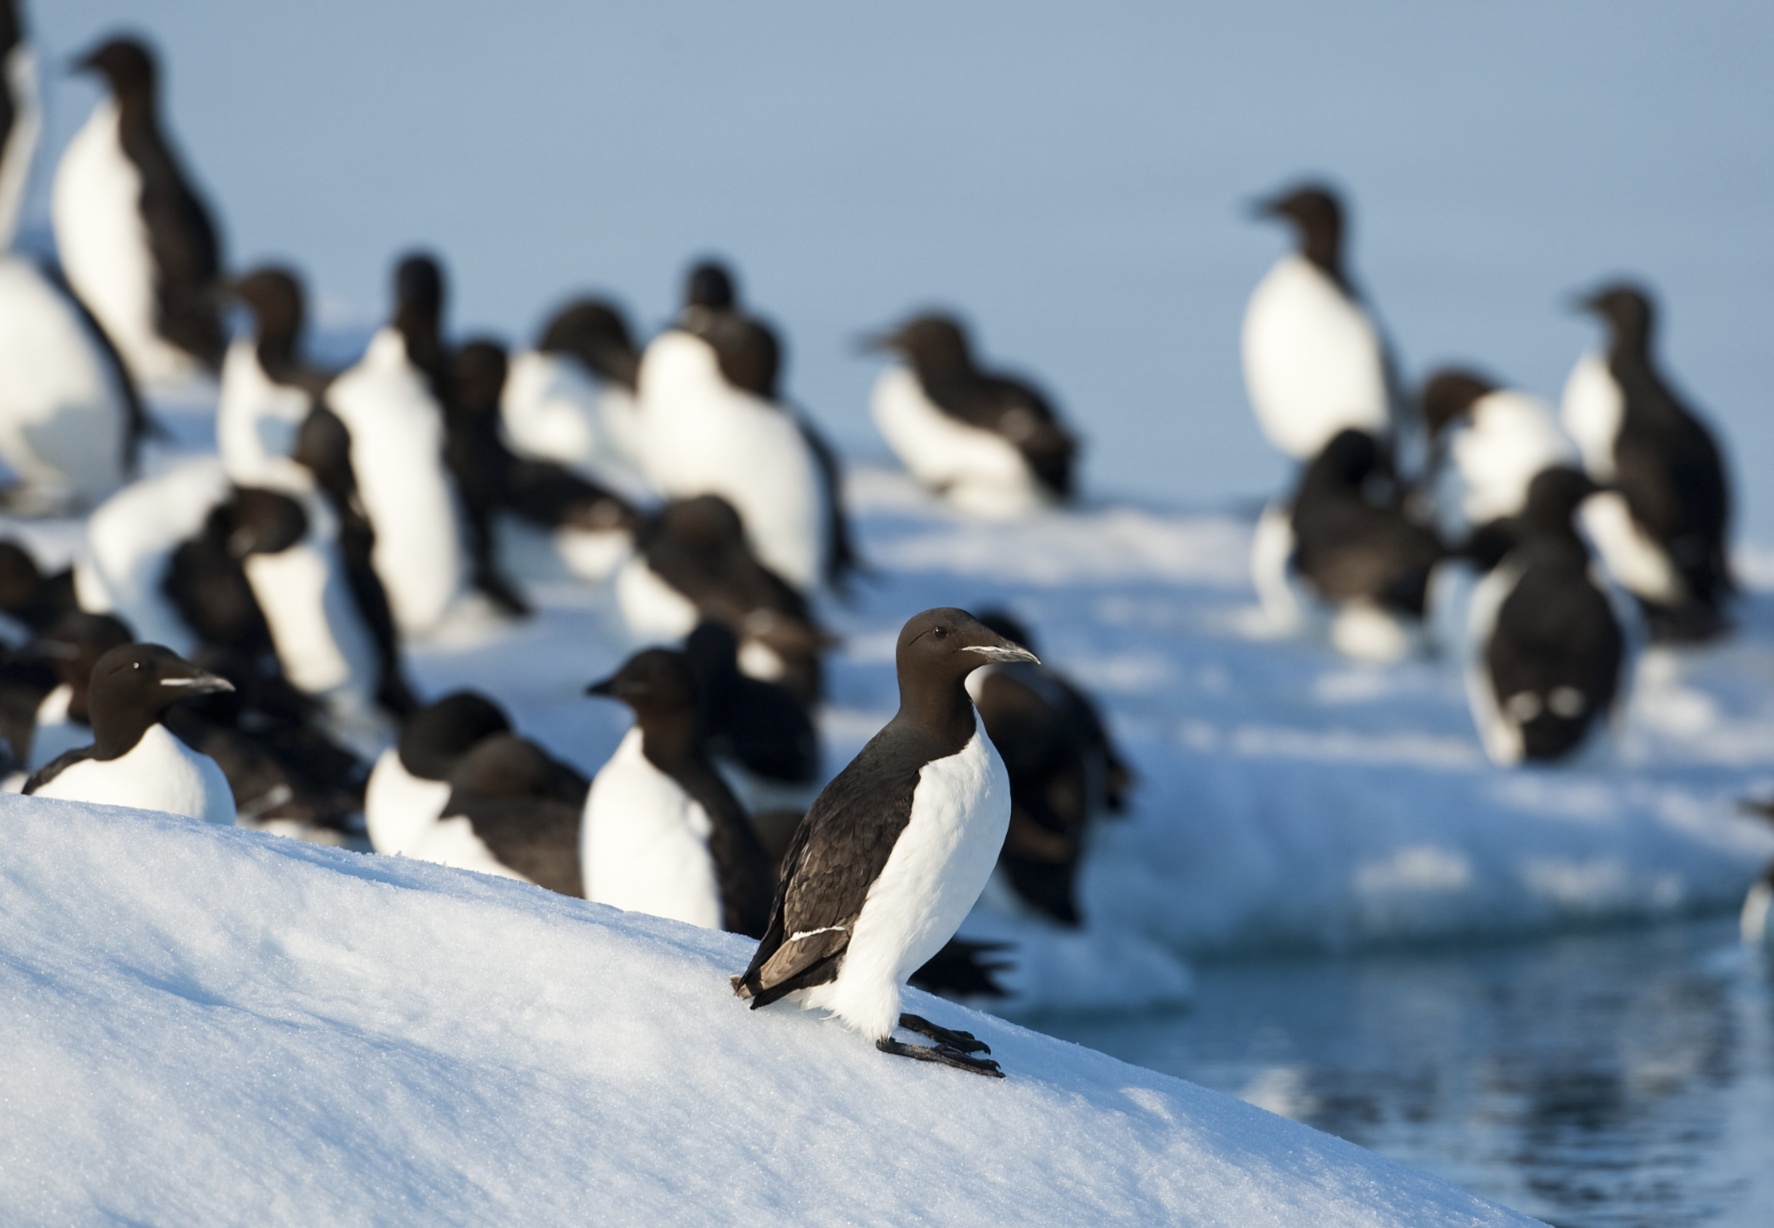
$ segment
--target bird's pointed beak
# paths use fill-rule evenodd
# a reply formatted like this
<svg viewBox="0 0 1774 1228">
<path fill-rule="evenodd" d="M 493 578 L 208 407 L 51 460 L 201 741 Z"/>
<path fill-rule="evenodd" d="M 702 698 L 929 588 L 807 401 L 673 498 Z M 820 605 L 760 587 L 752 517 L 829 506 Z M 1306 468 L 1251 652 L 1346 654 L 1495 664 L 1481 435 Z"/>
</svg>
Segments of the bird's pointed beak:
<svg viewBox="0 0 1774 1228">
<path fill-rule="evenodd" d="M 989 661 L 996 663 L 1022 662 L 1040 665 L 1039 657 L 1028 650 L 1007 640 L 1001 640 L 997 645 L 971 645 L 962 650 L 983 656 Z"/>
<path fill-rule="evenodd" d="M 177 689 L 182 692 L 183 696 L 190 697 L 219 693 L 227 693 L 235 691 L 235 686 L 227 679 L 217 674 L 200 671 L 188 676 L 163 678 L 161 682 L 162 687 Z"/>
<path fill-rule="evenodd" d="M 613 675 L 602 680 L 591 683 L 585 689 L 586 696 L 596 696 L 613 698 L 617 697 L 617 689 L 618 675 Z"/>
<path fill-rule="evenodd" d="M 895 351 L 896 333 L 889 330 L 865 333 L 856 337 L 853 343 L 855 352 L 860 355 L 873 355 Z"/>
</svg>

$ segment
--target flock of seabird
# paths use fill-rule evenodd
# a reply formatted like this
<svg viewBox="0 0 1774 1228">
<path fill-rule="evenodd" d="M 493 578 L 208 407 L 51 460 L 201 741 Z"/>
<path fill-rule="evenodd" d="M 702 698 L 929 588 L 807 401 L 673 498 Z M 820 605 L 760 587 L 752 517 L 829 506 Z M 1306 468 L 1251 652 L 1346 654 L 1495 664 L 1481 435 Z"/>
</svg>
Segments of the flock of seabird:
<svg viewBox="0 0 1774 1228">
<path fill-rule="evenodd" d="M 193 188 L 159 111 L 159 65 L 147 45 L 121 36 L 78 60 L 104 93 L 54 170 L 55 261 L 0 255 L 0 456 L 15 477 L 6 501 L 15 514 L 85 515 L 85 541 L 71 570 L 50 574 L 19 544 L 0 541 L 0 715 L 20 788 L 41 797 L 136 806 L 215 823 L 279 819 L 364 833 L 373 849 L 523 879 L 565 894 L 759 939 L 733 990 L 756 1008 L 784 998 L 830 1011 L 889 1053 L 1000 1075 L 979 1040 L 899 1010 L 907 981 L 964 993 L 994 993 L 1002 951 L 954 937 L 994 870 L 1031 914 L 1080 925 L 1075 876 L 1094 822 L 1121 811 L 1134 780 L 1090 698 L 1031 652 L 1033 634 L 1010 613 L 935 609 L 909 617 L 896 645 L 899 711 L 825 786 L 816 718 L 831 637 L 816 610 L 858 571 L 835 451 L 780 389 L 781 345 L 718 260 L 691 268 L 676 321 L 644 344 L 610 301 L 569 301 L 526 348 L 446 336 L 447 277 L 436 255 L 413 251 L 394 268 L 387 320 L 347 370 L 323 370 L 306 357 L 306 292 L 292 267 L 229 271 L 208 205 Z M 1393 659 L 1413 649 L 1450 568 L 1483 576 L 1472 593 L 1472 704 L 1487 751 L 1501 763 L 1573 755 L 1617 705 L 1635 638 L 1699 640 L 1727 630 L 1729 495 L 1716 445 L 1656 369 L 1649 296 L 1622 284 L 1585 298 L 1609 339 L 1573 372 L 1560 425 L 1536 399 L 1467 370 L 1440 372 L 1412 399 L 1345 266 L 1342 205 L 1329 189 L 1304 186 L 1261 204 L 1300 239 L 1251 296 L 1242 346 L 1250 397 L 1268 439 L 1300 464 L 1298 480 L 1261 517 L 1252 557 L 1260 595 L 1277 618 L 1354 654 Z M 965 510 L 1000 518 L 1066 504 L 1078 491 L 1077 437 L 1037 387 L 982 366 L 959 320 L 927 312 L 868 339 L 890 361 L 871 397 L 877 428 L 918 481 Z M 402 647 L 466 616 L 524 618 L 526 550 L 609 592 L 639 651 L 586 695 L 630 710 L 633 728 L 591 779 L 518 732 L 495 698 L 467 689 L 425 701 L 406 675 Z M 33 58 L 13 0 L 0 0 L 0 237 L 10 249 L 41 123 Z M 143 445 L 157 431 L 140 390 L 216 378 L 215 453 L 141 472 Z"/>
</svg>

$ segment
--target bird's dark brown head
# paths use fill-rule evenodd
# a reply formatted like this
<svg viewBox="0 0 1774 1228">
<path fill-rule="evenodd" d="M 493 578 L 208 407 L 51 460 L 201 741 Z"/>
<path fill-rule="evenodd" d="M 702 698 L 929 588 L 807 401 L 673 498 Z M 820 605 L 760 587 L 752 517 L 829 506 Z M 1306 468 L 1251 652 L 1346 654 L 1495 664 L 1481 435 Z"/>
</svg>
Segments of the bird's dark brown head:
<svg viewBox="0 0 1774 1228">
<path fill-rule="evenodd" d="M 972 369 L 972 359 L 967 333 L 957 317 L 941 312 L 925 312 L 913 317 L 887 332 L 864 338 L 862 344 L 866 350 L 888 352 L 898 355 L 925 379 L 940 378 Z"/>
<path fill-rule="evenodd" d="M 1436 372 L 1425 384 L 1420 395 L 1420 404 L 1423 418 L 1432 438 L 1438 437 L 1456 421 L 1466 416 L 1478 400 L 1496 390 L 1496 385 L 1484 376 L 1465 368 L 1445 368 Z"/>
<path fill-rule="evenodd" d="M 1303 183 L 1256 202 L 1251 209 L 1256 217 L 1285 220 L 1294 229 L 1302 255 L 1337 278 L 1342 276 L 1342 251 L 1345 226 L 1345 214 L 1338 195 L 1330 186 L 1320 183 Z"/>
<path fill-rule="evenodd" d="M 508 371 L 508 360 L 504 346 L 490 339 L 478 338 L 463 344 L 457 352 L 454 365 L 456 410 L 466 419 L 485 419 L 497 416 Z"/>
<path fill-rule="evenodd" d="M 690 666 L 682 653 L 668 649 L 656 648 L 642 651 L 629 658 L 616 673 L 587 687 L 586 694 L 616 699 L 625 704 L 641 718 L 658 715 L 669 715 L 695 711 L 696 693 Z"/>
<path fill-rule="evenodd" d="M 614 304 L 602 299 L 579 299 L 566 304 L 548 323 L 537 346 L 542 352 L 572 354 L 600 377 L 633 391 L 636 385 L 639 356 L 625 318 Z"/>
<path fill-rule="evenodd" d="M 943 682 L 958 681 L 977 668 L 996 662 L 1038 662 L 1036 655 L 989 628 L 964 609 L 938 607 L 916 615 L 904 625 L 896 647 L 896 661 L 903 691 L 909 676 Z"/>
<path fill-rule="evenodd" d="M 294 270 L 286 266 L 268 264 L 224 284 L 222 289 L 225 294 L 247 308 L 253 315 L 261 341 L 275 341 L 280 349 L 293 355 L 305 320 L 305 296 L 300 282 Z"/>
<path fill-rule="evenodd" d="M 1609 284 L 1578 298 L 1576 308 L 1602 320 L 1608 329 L 1614 347 L 1641 347 L 1649 341 L 1655 321 L 1653 304 L 1649 291 L 1636 283 L 1622 281 Z"/>
<path fill-rule="evenodd" d="M 112 93 L 121 100 L 152 98 L 158 75 L 155 57 L 143 40 L 129 36 L 111 38 L 77 58 L 72 65 L 73 71 L 99 74 L 103 77 Z"/>
</svg>

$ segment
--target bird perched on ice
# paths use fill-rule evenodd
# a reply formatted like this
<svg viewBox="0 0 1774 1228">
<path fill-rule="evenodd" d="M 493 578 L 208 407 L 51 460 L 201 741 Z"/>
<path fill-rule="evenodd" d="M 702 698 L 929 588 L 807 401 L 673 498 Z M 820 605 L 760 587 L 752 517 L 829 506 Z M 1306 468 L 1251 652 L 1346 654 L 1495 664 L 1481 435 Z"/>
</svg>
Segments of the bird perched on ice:
<svg viewBox="0 0 1774 1228">
<path fill-rule="evenodd" d="M 1642 287 L 1624 283 L 1607 286 L 1581 300 L 1579 307 L 1603 320 L 1608 333 L 1607 349 L 1583 355 L 1565 385 L 1562 410 L 1564 425 L 1581 450 L 1585 467 L 1596 481 L 1612 489 L 1585 507 L 1584 522 L 1610 574 L 1641 603 L 1654 638 L 1684 640 L 1705 639 L 1725 629 L 1725 605 L 1734 589 L 1728 555 L 1732 501 L 1723 459 L 1710 431 L 1671 388 L 1652 353 L 1655 313 L 1650 297 Z"/>
<path fill-rule="evenodd" d="M 755 937 L 763 934 L 773 882 L 768 862 L 747 815 L 709 758 L 706 731 L 688 662 L 678 652 L 651 648 L 632 657 L 612 676 L 591 685 L 586 693 L 620 700 L 635 713 L 635 723 L 611 758 L 595 775 L 585 803 L 581 851 L 586 898 L 599 903 Z"/>
<path fill-rule="evenodd" d="M 209 211 L 196 191 L 166 133 L 160 112 L 158 65 L 149 49 L 134 38 L 113 38 L 77 60 L 76 69 L 101 77 L 105 93 L 65 150 L 55 176 L 52 207 L 56 245 L 69 282 L 111 337 L 138 383 L 160 384 L 218 368 L 225 340 L 213 288 L 223 268 L 220 244 Z"/>
<path fill-rule="evenodd" d="M 1526 392 L 1500 387 L 1484 376 L 1463 368 L 1445 368 L 1432 375 L 1421 390 L 1420 405 L 1429 440 L 1441 527 L 1447 538 L 1466 542 L 1482 565 L 1492 565 L 1506 548 L 1509 522 L 1523 511 L 1530 482 L 1545 469 L 1577 463 L 1577 450 L 1544 403 Z"/>
<path fill-rule="evenodd" d="M 1024 380 L 982 369 L 975 360 L 967 334 L 958 320 L 941 313 L 920 314 L 868 342 L 868 347 L 889 352 L 902 360 L 881 373 L 870 402 L 876 426 L 918 481 L 968 509 L 985 515 L 1014 516 L 1045 504 L 1068 502 L 1074 495 L 1078 444 L 1044 395 Z"/>
<path fill-rule="evenodd" d="M 764 935 L 746 971 L 733 979 L 735 992 L 757 1008 L 794 994 L 803 1007 L 827 1009 L 887 1052 L 1000 1077 L 1001 1071 L 974 1037 L 899 1011 L 906 979 L 949 941 L 974 904 L 993 870 L 1010 822 L 1010 786 L 1004 764 L 987 736 L 965 688 L 966 676 L 988 663 L 1036 662 L 1034 654 L 996 634 L 962 609 L 932 609 L 907 621 L 895 647 L 901 705 L 893 718 L 819 795 L 790 846 Z M 896 1025 L 925 1036 L 937 1044 L 920 1047 L 894 1039 Z"/>
<path fill-rule="evenodd" d="M 782 350 L 773 329 L 741 310 L 731 274 L 719 263 L 705 262 L 692 269 L 679 322 L 649 343 L 641 359 L 638 383 L 646 477 L 668 498 L 721 495 L 739 511 L 750 545 L 764 564 L 805 593 L 840 582 L 853 564 L 834 455 L 805 420 L 781 402 L 778 389 Z"/>
<path fill-rule="evenodd" d="M 1488 754 L 1498 763 L 1558 760 L 1574 754 L 1610 715 L 1619 694 L 1626 653 L 1626 636 L 1607 593 L 1596 578 L 1586 548 L 1574 525 L 1580 505 L 1597 494 L 1597 485 L 1579 470 L 1558 466 L 1539 473 L 1530 484 L 1515 546 L 1474 591 L 1470 614 L 1469 700 Z"/>
<path fill-rule="evenodd" d="M 1344 210 L 1336 194 L 1326 186 L 1308 183 L 1256 203 L 1256 216 L 1284 220 L 1296 233 L 1298 248 L 1279 259 L 1253 292 L 1244 316 L 1242 346 L 1246 387 L 1261 429 L 1275 447 L 1298 461 L 1318 455 L 1339 431 L 1353 428 L 1384 438 L 1395 433 L 1398 408 L 1389 355 L 1379 330 L 1352 281 L 1346 268 Z"/>
<path fill-rule="evenodd" d="M 405 636 L 422 636 L 436 630 L 471 580 L 462 510 L 445 460 L 447 372 L 440 334 L 444 295 L 442 269 L 426 255 L 403 258 L 396 270 L 394 319 L 374 335 L 362 359 L 330 385 L 328 403 L 349 434 L 351 466 L 361 503 L 376 537 L 371 559 L 385 589 L 396 625 Z"/>
<path fill-rule="evenodd" d="M 168 707 L 180 701 L 234 689 L 225 678 L 203 671 L 164 647 L 152 644 L 129 644 L 107 652 L 94 667 L 88 691 L 88 711 L 92 728 L 93 744 L 66 752 L 29 777 L 24 792 L 42 797 L 161 811 L 219 825 L 234 825 L 236 810 L 226 776 L 213 760 L 190 749 L 160 722 Z"/>
</svg>

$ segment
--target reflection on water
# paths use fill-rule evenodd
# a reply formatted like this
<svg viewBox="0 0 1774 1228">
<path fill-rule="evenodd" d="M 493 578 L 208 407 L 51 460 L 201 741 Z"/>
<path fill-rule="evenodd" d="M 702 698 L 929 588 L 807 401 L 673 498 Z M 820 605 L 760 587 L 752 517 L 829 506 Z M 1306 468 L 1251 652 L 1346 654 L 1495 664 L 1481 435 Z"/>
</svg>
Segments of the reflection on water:
<svg viewBox="0 0 1774 1228">
<path fill-rule="evenodd" d="M 1181 1015 L 1042 1020 L 1040 1027 L 1135 1062 L 1222 1090 L 1465 1185 L 1476 1192 L 1560 1225 L 1774 1225 L 1774 968 L 1738 950 L 1734 922 L 1721 920 L 1650 929 L 1571 935 L 1531 944 L 1203 966 L 1196 1009 Z"/>
</svg>

